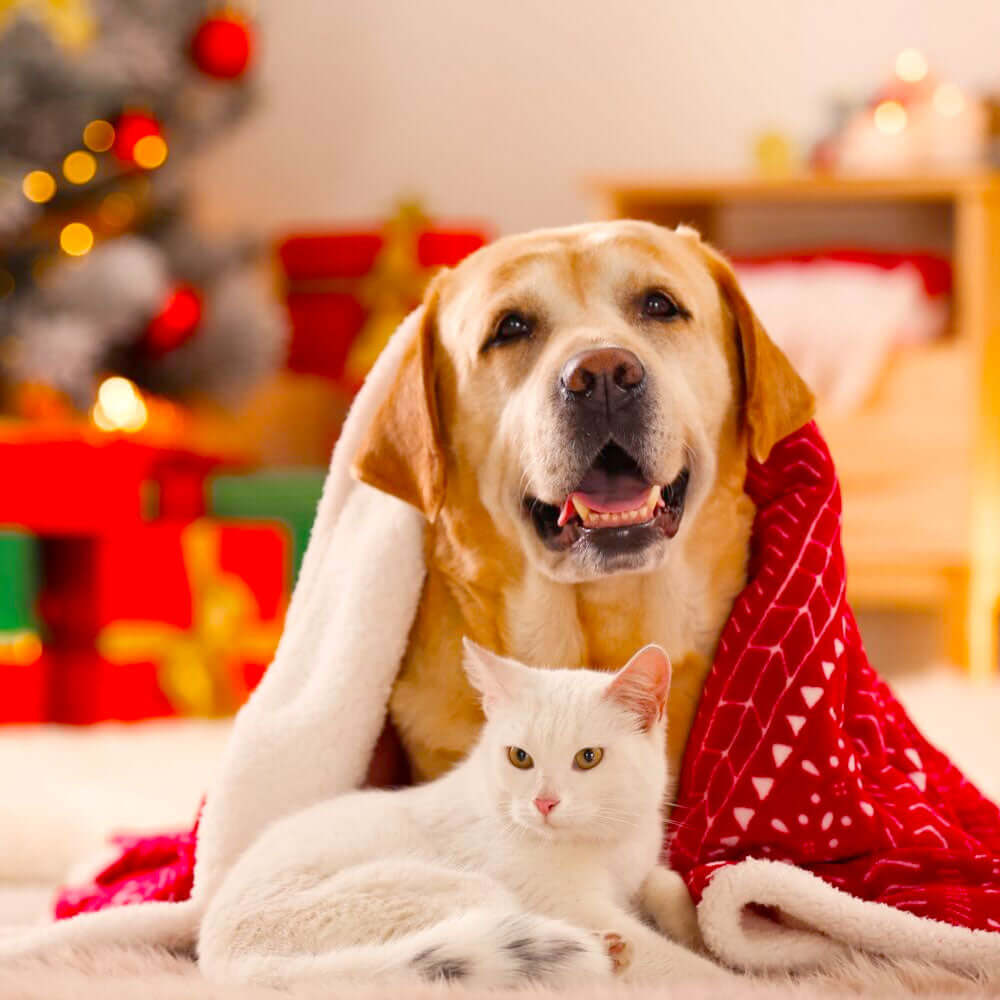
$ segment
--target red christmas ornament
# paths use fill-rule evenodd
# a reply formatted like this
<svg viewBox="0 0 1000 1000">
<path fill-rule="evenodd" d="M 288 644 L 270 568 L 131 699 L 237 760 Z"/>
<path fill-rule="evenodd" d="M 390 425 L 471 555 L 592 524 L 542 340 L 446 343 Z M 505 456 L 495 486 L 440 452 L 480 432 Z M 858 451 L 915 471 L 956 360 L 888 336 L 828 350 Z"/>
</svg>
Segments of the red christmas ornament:
<svg viewBox="0 0 1000 1000">
<path fill-rule="evenodd" d="M 136 144 L 142 139 L 148 136 L 157 136 L 162 137 L 162 130 L 159 124 L 153 116 L 144 112 L 124 111 L 114 123 L 115 136 L 112 148 L 113 154 L 121 161 L 125 163 L 133 163 Z"/>
<path fill-rule="evenodd" d="M 200 23 L 191 39 L 190 48 L 192 60 L 199 70 L 209 76 L 219 79 L 236 79 L 244 73 L 251 59 L 253 39 L 248 22 L 236 14 L 227 11 L 210 15 Z"/>
<path fill-rule="evenodd" d="M 159 313 L 153 317 L 146 329 L 142 342 L 147 353 L 154 357 L 161 357 L 179 347 L 193 337 L 201 320 L 202 310 L 201 294 L 193 286 L 182 284 L 175 287 L 169 295 Z"/>
</svg>

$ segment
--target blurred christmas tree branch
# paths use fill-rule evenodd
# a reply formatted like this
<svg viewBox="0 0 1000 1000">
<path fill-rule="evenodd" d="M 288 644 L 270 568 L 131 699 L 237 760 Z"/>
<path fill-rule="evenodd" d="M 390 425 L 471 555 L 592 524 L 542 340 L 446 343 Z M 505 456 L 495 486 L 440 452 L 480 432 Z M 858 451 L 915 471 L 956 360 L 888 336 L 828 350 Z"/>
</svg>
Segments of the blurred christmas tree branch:
<svg viewBox="0 0 1000 1000">
<path fill-rule="evenodd" d="M 43 384 L 63 393 L 82 411 L 91 408 L 103 379 L 123 374 L 146 390 L 181 398 L 195 396 L 233 400 L 282 363 L 285 336 L 284 320 L 253 267 L 256 245 L 245 239 L 209 243 L 186 222 L 183 168 L 189 156 L 237 122 L 252 106 L 253 25 L 244 11 L 211 7 L 199 0 L 0 0 L 0 383 L 8 408 L 17 408 L 17 386 Z"/>
</svg>

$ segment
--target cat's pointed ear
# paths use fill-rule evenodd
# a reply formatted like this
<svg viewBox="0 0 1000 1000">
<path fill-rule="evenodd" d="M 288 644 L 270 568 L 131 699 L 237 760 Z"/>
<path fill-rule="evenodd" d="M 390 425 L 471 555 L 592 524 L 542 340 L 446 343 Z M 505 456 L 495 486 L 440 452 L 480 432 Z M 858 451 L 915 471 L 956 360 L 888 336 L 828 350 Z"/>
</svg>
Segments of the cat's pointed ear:
<svg viewBox="0 0 1000 1000">
<path fill-rule="evenodd" d="M 659 646 L 650 644 L 640 649 L 614 677 L 607 690 L 606 696 L 630 711 L 638 718 L 643 731 L 649 730 L 665 713 L 671 675 L 671 665 L 666 652 Z"/>
<path fill-rule="evenodd" d="M 471 684 L 480 693 L 484 712 L 488 715 L 495 706 L 511 700 L 516 694 L 524 667 L 514 661 L 491 652 L 476 643 L 467 637 L 463 637 L 464 659 L 464 667 Z"/>
</svg>

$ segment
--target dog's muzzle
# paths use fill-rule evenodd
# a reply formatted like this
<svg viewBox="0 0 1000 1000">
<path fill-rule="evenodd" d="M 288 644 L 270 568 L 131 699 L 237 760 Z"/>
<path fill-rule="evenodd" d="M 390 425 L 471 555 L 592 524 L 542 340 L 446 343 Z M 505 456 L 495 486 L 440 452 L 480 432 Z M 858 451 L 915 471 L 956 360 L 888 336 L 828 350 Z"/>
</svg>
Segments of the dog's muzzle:
<svg viewBox="0 0 1000 1000">
<path fill-rule="evenodd" d="M 610 557 L 638 552 L 654 542 L 675 535 L 680 526 L 690 474 L 685 465 L 669 483 L 657 483 L 644 472 L 638 457 L 650 424 L 646 392 L 648 380 L 644 366 L 634 353 L 618 346 L 580 352 L 564 363 L 558 386 L 564 426 L 584 469 L 576 485 L 556 504 L 528 496 L 523 505 L 541 541 L 551 550 L 588 549 L 593 554 Z"/>
</svg>

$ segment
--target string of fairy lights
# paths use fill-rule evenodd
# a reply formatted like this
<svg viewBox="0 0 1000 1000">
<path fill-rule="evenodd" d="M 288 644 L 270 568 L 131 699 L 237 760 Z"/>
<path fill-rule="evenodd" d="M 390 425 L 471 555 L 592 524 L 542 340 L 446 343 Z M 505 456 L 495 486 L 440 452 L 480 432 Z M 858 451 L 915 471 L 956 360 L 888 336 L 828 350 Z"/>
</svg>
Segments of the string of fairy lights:
<svg viewBox="0 0 1000 1000">
<path fill-rule="evenodd" d="M 58 176 L 54 171 L 34 169 L 26 173 L 21 180 L 21 192 L 27 200 L 39 206 L 53 201 L 61 191 L 71 196 L 96 180 L 120 180 L 120 170 L 147 172 L 156 170 L 166 162 L 169 155 L 168 144 L 153 116 L 143 111 L 126 110 L 114 121 L 96 119 L 87 123 L 81 134 L 83 148 L 74 149 L 63 158 Z M 134 432 L 142 429 L 148 420 L 148 410 L 143 395 L 132 381 L 121 376 L 109 376 L 102 381 L 90 413 L 91 422 L 100 430 Z M 129 176 L 124 178 L 125 189 L 116 187 L 102 197 L 96 209 L 96 218 L 107 231 L 123 230 L 133 224 L 149 183 L 143 176 Z M 58 231 L 58 246 L 64 255 L 77 258 L 87 255 L 95 245 L 94 226 L 76 219 L 62 223 Z M 33 270 L 34 279 L 40 277 L 51 259 L 40 255 Z M 0 289 L 5 275 L 13 286 L 13 276 L 0 268 Z"/>
<path fill-rule="evenodd" d="M 82 131 L 83 148 L 70 151 L 62 161 L 60 179 L 48 170 L 34 169 L 25 174 L 21 182 L 21 190 L 26 200 L 39 205 L 50 203 L 59 192 L 61 183 L 75 187 L 89 185 L 102 171 L 98 157 L 113 153 L 119 161 L 145 171 L 155 170 L 165 163 L 170 152 L 167 143 L 151 115 L 125 111 L 118 122 L 118 127 L 103 118 L 88 123 Z M 134 192 L 116 189 L 105 195 L 97 208 L 97 219 L 109 229 L 115 230 L 127 227 L 135 218 L 137 206 Z M 88 253 L 96 243 L 93 225 L 77 219 L 65 222 L 58 231 L 58 245 L 63 252 L 72 257 L 79 257 Z"/>
<path fill-rule="evenodd" d="M 31 169 L 20 178 L 20 193 L 33 205 L 48 206 L 42 216 L 9 251 L 6 261 L 0 261 L 0 302 L 26 283 L 37 283 L 61 255 L 70 258 L 83 257 L 93 249 L 102 236 L 115 236 L 143 220 L 150 193 L 149 174 L 165 165 L 171 152 L 161 123 L 147 107 L 125 107 L 115 116 L 91 120 L 82 127 L 80 146 L 69 150 L 59 164 Z M 250 64 L 253 47 L 251 21 L 253 2 L 242 0 L 238 8 L 227 2 L 212 5 L 188 41 L 190 60 L 203 75 L 226 84 L 241 79 Z M 0 0 L 0 15 L 5 4 Z"/>
</svg>

